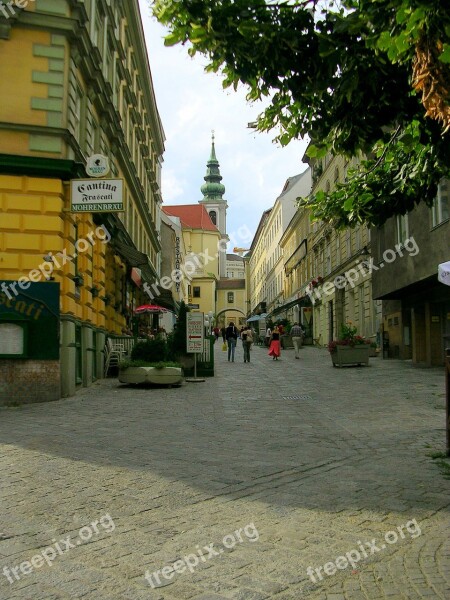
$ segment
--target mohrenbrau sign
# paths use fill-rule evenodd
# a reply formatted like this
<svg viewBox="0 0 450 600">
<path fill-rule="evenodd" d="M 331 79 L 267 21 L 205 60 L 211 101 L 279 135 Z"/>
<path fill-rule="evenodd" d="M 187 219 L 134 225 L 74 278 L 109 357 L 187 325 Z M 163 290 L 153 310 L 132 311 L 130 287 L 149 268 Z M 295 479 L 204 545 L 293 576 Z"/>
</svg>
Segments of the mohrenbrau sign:
<svg viewBox="0 0 450 600">
<path fill-rule="evenodd" d="M 59 356 L 60 285 L 56 282 L 37 282 L 21 281 L 26 278 L 22 278 L 17 281 L 0 280 L 0 359 L 13 358 L 44 360 L 57 360 Z"/>
<path fill-rule="evenodd" d="M 81 212 L 119 212 L 124 210 L 123 201 L 123 179 L 76 179 L 71 181 L 71 211 L 76 213 Z"/>
</svg>

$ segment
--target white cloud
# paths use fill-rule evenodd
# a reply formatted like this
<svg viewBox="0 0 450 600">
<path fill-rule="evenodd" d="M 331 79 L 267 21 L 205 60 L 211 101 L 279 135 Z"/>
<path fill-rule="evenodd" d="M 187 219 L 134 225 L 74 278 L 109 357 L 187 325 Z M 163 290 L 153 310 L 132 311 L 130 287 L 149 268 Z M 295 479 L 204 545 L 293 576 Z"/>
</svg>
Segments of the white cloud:
<svg viewBox="0 0 450 600">
<path fill-rule="evenodd" d="M 140 0 L 156 98 L 166 136 L 166 147 L 162 175 L 162 195 L 166 203 L 194 203 L 201 199 L 200 187 L 203 183 L 211 147 L 211 130 L 215 131 L 217 155 L 229 206 L 227 219 L 229 232 L 237 231 L 242 224 L 255 231 L 263 211 L 270 207 L 281 192 L 287 178 L 303 171 L 306 167 L 301 161 L 307 142 L 294 142 L 282 149 L 271 142 L 274 135 L 257 133 L 247 127 L 262 110 L 261 104 L 250 106 L 245 99 L 245 89 L 223 90 L 220 76 L 203 72 L 204 60 L 201 56 L 191 59 L 183 47 L 163 47 L 164 29 L 150 17 L 145 0 Z"/>
</svg>

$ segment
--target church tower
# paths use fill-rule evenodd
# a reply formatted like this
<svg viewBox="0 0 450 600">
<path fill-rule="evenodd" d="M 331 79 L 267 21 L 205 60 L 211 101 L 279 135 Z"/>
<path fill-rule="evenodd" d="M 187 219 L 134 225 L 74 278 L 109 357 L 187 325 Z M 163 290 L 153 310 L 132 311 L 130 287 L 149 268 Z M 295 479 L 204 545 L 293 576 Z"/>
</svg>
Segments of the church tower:
<svg viewBox="0 0 450 600">
<path fill-rule="evenodd" d="M 219 277 L 226 277 L 226 245 L 229 240 L 226 230 L 226 214 L 228 206 L 226 201 L 223 197 L 225 190 L 225 186 L 221 183 L 222 177 L 220 173 L 219 164 L 215 153 L 214 132 L 212 134 L 212 145 L 210 157 L 207 163 L 207 170 L 204 178 L 205 182 L 200 189 L 204 197 L 199 203 L 204 205 L 212 221 L 216 226 L 221 234 L 223 251 L 220 252 L 219 261 Z"/>
</svg>

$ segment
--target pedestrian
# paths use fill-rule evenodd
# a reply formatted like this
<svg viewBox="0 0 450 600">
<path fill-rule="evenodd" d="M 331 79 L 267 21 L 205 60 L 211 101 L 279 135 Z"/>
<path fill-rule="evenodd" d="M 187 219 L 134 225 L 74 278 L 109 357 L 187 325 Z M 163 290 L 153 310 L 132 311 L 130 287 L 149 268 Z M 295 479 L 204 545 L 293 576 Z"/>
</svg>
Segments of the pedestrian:
<svg viewBox="0 0 450 600">
<path fill-rule="evenodd" d="M 272 335 L 272 331 L 271 331 L 270 327 L 267 327 L 265 335 L 265 344 L 268 348 L 269 347 L 271 335 Z"/>
<path fill-rule="evenodd" d="M 303 340 L 304 332 L 303 328 L 296 321 L 291 329 L 290 333 L 294 347 L 295 353 L 295 359 L 299 359 L 299 349 L 302 345 Z"/>
<path fill-rule="evenodd" d="M 221 330 L 222 340 L 223 338 L 223 343 L 226 343 L 226 329 L 223 325 L 222 327 Z"/>
<path fill-rule="evenodd" d="M 226 330 L 226 338 L 228 346 L 228 360 L 234 362 L 236 343 L 238 335 L 238 331 L 233 322 L 230 322 Z"/>
<path fill-rule="evenodd" d="M 279 330 L 277 326 L 275 326 L 270 338 L 270 343 L 268 355 L 273 357 L 273 360 L 278 360 L 281 353 L 280 340 L 280 335 Z"/>
<path fill-rule="evenodd" d="M 215 340 L 216 341 L 218 340 L 220 331 L 218 327 L 216 326 L 213 331 L 214 332 Z"/>
<path fill-rule="evenodd" d="M 244 356 L 244 362 L 250 362 L 250 352 L 253 341 L 252 331 L 249 326 L 243 329 L 241 336 L 243 346 Z"/>
</svg>

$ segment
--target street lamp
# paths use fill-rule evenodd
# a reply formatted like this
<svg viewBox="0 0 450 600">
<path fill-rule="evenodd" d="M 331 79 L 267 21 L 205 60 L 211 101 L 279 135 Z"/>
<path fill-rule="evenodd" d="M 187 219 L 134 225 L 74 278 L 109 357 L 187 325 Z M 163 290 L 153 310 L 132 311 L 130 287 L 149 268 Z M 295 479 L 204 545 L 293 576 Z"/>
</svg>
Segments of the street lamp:
<svg viewBox="0 0 450 600">
<path fill-rule="evenodd" d="M 212 334 L 212 328 L 214 317 L 213 312 L 211 311 L 209 311 L 207 317 L 208 315 L 208 320 L 210 332 L 209 332 L 211 336 Z"/>
</svg>

